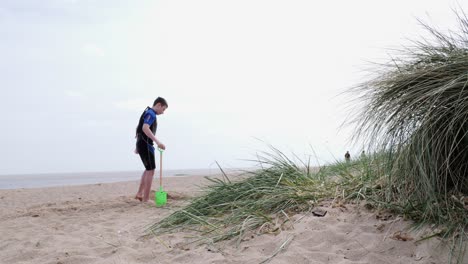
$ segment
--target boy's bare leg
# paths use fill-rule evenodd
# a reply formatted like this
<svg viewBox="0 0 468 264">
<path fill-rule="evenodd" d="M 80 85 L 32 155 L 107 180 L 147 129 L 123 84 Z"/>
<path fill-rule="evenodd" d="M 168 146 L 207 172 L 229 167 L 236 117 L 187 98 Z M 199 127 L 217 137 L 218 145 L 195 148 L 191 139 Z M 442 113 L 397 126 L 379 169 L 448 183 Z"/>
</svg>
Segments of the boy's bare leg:
<svg viewBox="0 0 468 264">
<path fill-rule="evenodd" d="M 146 170 L 145 170 L 142 175 L 141 178 L 140 184 L 137 194 L 136 193 L 135 199 L 139 199 L 138 200 L 142 201 L 143 197 L 143 191 L 145 188 L 145 180 Z"/>
<path fill-rule="evenodd" d="M 143 191 L 143 202 L 147 202 L 149 200 L 149 196 L 151 191 L 151 187 L 153 179 L 154 174 L 154 170 L 148 170 L 150 171 L 146 171 L 145 183 Z"/>
</svg>

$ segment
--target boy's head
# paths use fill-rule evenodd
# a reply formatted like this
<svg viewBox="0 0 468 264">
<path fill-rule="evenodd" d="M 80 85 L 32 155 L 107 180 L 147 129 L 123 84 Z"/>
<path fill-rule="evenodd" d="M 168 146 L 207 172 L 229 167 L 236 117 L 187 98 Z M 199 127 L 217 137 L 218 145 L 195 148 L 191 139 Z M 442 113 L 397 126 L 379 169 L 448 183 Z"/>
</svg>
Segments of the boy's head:
<svg viewBox="0 0 468 264">
<path fill-rule="evenodd" d="M 164 113 L 164 112 L 168 107 L 167 101 L 163 98 L 161 97 L 157 97 L 153 104 L 153 108 L 159 116 L 160 115 Z"/>
</svg>

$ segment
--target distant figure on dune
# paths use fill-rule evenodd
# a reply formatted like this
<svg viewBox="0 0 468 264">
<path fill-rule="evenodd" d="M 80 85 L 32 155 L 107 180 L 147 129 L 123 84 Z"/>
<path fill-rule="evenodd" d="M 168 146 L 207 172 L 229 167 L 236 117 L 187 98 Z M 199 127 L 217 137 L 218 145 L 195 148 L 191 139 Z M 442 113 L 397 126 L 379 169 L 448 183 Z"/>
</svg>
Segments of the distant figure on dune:
<svg viewBox="0 0 468 264">
<path fill-rule="evenodd" d="M 361 160 L 362 159 L 366 158 L 366 155 L 364 149 L 361 153 L 360 158 L 361 156 Z"/>
<path fill-rule="evenodd" d="M 136 131 L 136 146 L 135 153 L 139 154 L 145 169 L 141 178 L 140 186 L 135 198 L 146 203 L 149 199 L 152 182 L 156 166 L 155 161 L 155 149 L 153 145 L 154 141 L 157 145 L 157 147 L 164 150 L 165 149 L 165 145 L 155 137 L 157 126 L 157 115 L 162 115 L 168 106 L 167 102 L 164 98 L 158 97 L 154 102 L 152 107 L 147 107 L 141 116 Z"/>
<path fill-rule="evenodd" d="M 347 151 L 344 156 L 345 156 L 345 161 L 348 162 L 350 161 L 351 156 L 349 152 L 350 151 Z"/>
</svg>

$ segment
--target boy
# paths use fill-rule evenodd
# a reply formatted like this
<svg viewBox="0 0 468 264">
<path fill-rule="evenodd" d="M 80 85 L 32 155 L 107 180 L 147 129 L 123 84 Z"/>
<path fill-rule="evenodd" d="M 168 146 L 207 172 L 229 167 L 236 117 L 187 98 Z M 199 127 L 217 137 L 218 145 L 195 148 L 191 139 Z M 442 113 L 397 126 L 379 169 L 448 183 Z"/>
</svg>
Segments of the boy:
<svg viewBox="0 0 468 264">
<path fill-rule="evenodd" d="M 137 140 L 135 153 L 139 154 L 145 168 L 145 170 L 141 178 L 140 186 L 135 198 L 146 203 L 149 199 L 152 182 L 156 166 L 155 161 L 155 149 L 153 145 L 153 141 L 156 143 L 157 147 L 164 150 L 166 146 L 155 137 L 157 126 L 157 115 L 162 115 L 169 105 L 164 98 L 158 97 L 154 102 L 152 107 L 147 107 L 140 117 L 139 123 L 136 129 L 136 138 Z"/>
</svg>

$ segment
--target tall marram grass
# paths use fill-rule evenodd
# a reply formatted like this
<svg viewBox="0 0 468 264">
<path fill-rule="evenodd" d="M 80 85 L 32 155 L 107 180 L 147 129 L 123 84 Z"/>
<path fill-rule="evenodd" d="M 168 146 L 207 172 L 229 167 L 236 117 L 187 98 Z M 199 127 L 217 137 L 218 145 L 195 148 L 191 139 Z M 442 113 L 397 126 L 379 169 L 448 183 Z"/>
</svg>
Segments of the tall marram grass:
<svg viewBox="0 0 468 264">
<path fill-rule="evenodd" d="M 328 196 L 333 190 L 333 186 L 325 184 L 312 170 L 310 166 L 299 166 L 278 150 L 273 148 L 273 153 L 264 153 L 265 155 L 259 157 L 259 162 L 261 169 L 245 173 L 241 180 L 233 181 L 226 175 L 221 179 L 206 178 L 212 183 L 206 187 L 205 194 L 195 199 L 185 208 L 175 212 L 167 218 L 149 227 L 149 231 L 156 234 L 172 231 L 176 229 L 195 230 L 202 234 L 203 238 L 214 242 L 235 237 L 240 240 L 247 232 L 260 228 L 266 224 L 276 222 L 278 218 L 286 218 L 281 221 L 287 221 L 288 214 L 295 211 L 302 211 L 308 209 L 318 200 Z M 265 229 L 278 228 L 273 226 Z"/>
<path fill-rule="evenodd" d="M 459 32 L 450 31 L 445 33 L 424 24 L 423 25 L 432 36 L 431 40 L 414 41 L 412 46 L 406 48 L 387 65 L 383 65 L 375 78 L 358 86 L 354 91 L 358 93 L 365 106 L 356 116 L 356 139 L 366 142 L 371 150 L 386 154 L 383 162 L 387 164 L 385 173 L 387 182 L 386 188 L 379 199 L 421 223 L 433 223 L 445 226 L 442 235 L 457 238 L 459 242 L 467 239 L 468 217 L 468 61 L 468 19 L 465 14 L 457 14 L 460 27 Z"/>
<path fill-rule="evenodd" d="M 258 155 L 258 169 L 246 172 L 235 180 L 231 180 L 226 174 L 223 178 L 207 178 L 210 184 L 205 187 L 205 192 L 200 196 L 195 198 L 184 208 L 176 211 L 166 218 L 150 226 L 147 231 L 156 235 L 181 230 L 196 231 L 201 235 L 199 239 L 205 242 L 215 242 L 236 237 L 239 241 L 252 230 L 261 233 L 278 231 L 283 225 L 290 221 L 289 216 L 312 209 L 320 202 L 326 199 L 344 200 L 355 199 L 364 199 L 375 195 L 375 190 L 380 190 L 379 184 L 375 177 L 382 170 L 381 165 L 367 158 L 349 163 L 340 163 L 316 168 L 310 167 L 310 161 L 292 160 L 279 150 L 271 146 L 271 151 Z"/>
<path fill-rule="evenodd" d="M 286 223 L 291 223 L 290 217 L 296 213 L 307 212 L 325 200 L 333 201 L 337 203 L 353 201 L 364 201 L 373 207 L 387 209 L 423 223 L 424 208 L 411 203 L 405 203 L 401 199 L 393 200 L 387 199 L 388 188 L 397 188 L 388 181 L 389 164 L 388 153 L 379 153 L 348 162 L 338 162 L 317 168 L 310 167 L 309 162 L 293 161 L 277 149 L 272 148 L 272 152 L 259 156 L 259 168 L 244 175 L 231 180 L 226 174 L 224 178 L 206 178 L 210 183 L 199 197 L 194 198 L 187 206 L 174 212 L 169 216 L 149 227 L 147 232 L 157 235 L 183 230 L 199 233 L 189 243 L 197 242 L 210 243 L 235 238 L 238 243 L 246 236 L 253 232 L 260 233 L 279 232 Z M 442 222 L 436 235 L 446 236 L 453 233 L 453 226 L 459 226 L 460 222 Z M 459 250 L 452 255 L 462 259 L 462 240 L 453 238 L 449 240 L 461 244 L 452 248 Z"/>
</svg>

